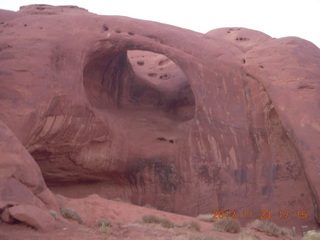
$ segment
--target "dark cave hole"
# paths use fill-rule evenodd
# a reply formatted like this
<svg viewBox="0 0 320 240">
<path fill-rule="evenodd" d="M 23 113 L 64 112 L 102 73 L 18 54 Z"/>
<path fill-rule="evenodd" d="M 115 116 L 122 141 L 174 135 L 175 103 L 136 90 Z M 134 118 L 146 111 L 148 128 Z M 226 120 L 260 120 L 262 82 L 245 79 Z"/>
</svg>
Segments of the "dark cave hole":
<svg viewBox="0 0 320 240">
<path fill-rule="evenodd" d="M 131 50 L 129 51 L 120 51 L 100 52 L 95 55 L 85 66 L 83 74 L 83 82 L 88 99 L 92 106 L 99 109 L 108 109 L 112 108 L 121 109 L 138 109 L 153 108 L 165 112 L 169 117 L 184 121 L 192 119 L 195 113 L 195 99 L 188 79 L 180 68 L 174 62 L 164 55 L 154 52 L 138 50 Z M 159 78 L 154 77 L 159 76 Z"/>
<path fill-rule="evenodd" d="M 106 31 L 110 30 L 109 29 L 109 28 L 105 23 L 103 26 L 103 30 Z"/>
</svg>

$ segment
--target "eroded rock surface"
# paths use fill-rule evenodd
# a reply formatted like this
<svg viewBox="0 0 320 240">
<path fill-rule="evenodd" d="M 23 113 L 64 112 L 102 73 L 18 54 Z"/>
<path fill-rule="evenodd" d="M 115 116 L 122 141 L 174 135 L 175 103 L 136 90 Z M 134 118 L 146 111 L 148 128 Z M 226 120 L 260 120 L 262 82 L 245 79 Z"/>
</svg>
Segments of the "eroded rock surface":
<svg viewBox="0 0 320 240">
<path fill-rule="evenodd" d="M 219 29 L 203 34 L 163 24 L 122 17 L 96 15 L 75 7 L 55 7 L 44 5 L 25 6 L 17 13 L 2 11 L 0 30 L 0 118 L 4 124 L 0 132 L 2 137 L 10 129 L 20 143 L 20 148 L 29 159 L 28 171 L 18 171 L 35 180 L 35 189 L 46 190 L 42 176 L 51 190 L 72 197 L 83 197 L 93 193 L 109 198 L 121 198 L 140 205 L 150 204 L 160 209 L 188 215 L 195 215 L 216 210 L 236 210 L 238 217 L 243 218 L 243 211 L 253 211 L 256 218 L 262 215 L 260 211 L 273 211 L 272 220 L 288 226 L 313 225 L 320 216 L 318 206 L 320 199 L 319 175 L 320 169 L 319 134 L 319 104 L 320 50 L 310 42 L 297 38 L 274 39 L 260 32 L 241 28 Z M 291 211 L 290 219 L 280 219 L 278 210 Z M 307 211 L 308 219 L 299 219 L 296 211 Z M 14 168 L 24 161 L 20 158 L 11 163 Z M 3 181 L 11 181 L 12 172 L 6 174 Z M 9 155 L 9 151 L 5 146 L 0 153 Z M 1 172 L 8 165 L 1 162 Z M 1 201 L 5 200 L 6 194 L 1 194 Z M 31 185 L 22 182 L 29 190 Z M 44 201 L 47 208 L 50 201 Z"/>
</svg>

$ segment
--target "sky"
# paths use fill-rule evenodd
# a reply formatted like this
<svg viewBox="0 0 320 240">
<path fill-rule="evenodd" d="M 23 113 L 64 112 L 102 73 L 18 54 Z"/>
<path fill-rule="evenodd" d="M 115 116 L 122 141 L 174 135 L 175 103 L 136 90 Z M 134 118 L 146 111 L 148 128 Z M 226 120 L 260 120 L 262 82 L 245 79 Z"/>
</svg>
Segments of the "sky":
<svg viewBox="0 0 320 240">
<path fill-rule="evenodd" d="M 280 37 L 293 36 L 303 38 L 312 42 L 320 48 L 320 0 L 160 0 L 156 1 L 152 0 L 54 0 L 0 0 L 0 9 L 4 9 L 18 11 L 20 6 L 32 4 L 67 5 L 75 5 L 87 9 L 91 12 L 103 15 L 119 15 L 160 22 L 169 24 L 203 33 L 207 32 L 213 29 L 224 27 L 243 27 L 261 31 L 273 37 L 280 38 Z"/>
</svg>

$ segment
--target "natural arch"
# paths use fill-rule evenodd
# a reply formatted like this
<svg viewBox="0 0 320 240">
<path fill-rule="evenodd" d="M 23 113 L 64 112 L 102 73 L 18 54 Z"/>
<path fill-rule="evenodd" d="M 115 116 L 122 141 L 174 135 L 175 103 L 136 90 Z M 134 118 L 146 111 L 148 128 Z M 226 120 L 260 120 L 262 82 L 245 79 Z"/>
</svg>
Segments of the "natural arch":
<svg viewBox="0 0 320 240">
<path fill-rule="evenodd" d="M 99 109 L 135 109 L 140 110 L 153 108 L 166 113 L 167 117 L 178 119 L 183 121 L 188 120 L 194 117 L 195 107 L 195 103 L 194 96 L 187 78 L 183 72 L 174 62 L 164 55 L 148 51 L 135 50 L 111 52 L 96 55 L 86 64 L 83 74 L 83 81 L 88 99 L 92 106 Z"/>
</svg>

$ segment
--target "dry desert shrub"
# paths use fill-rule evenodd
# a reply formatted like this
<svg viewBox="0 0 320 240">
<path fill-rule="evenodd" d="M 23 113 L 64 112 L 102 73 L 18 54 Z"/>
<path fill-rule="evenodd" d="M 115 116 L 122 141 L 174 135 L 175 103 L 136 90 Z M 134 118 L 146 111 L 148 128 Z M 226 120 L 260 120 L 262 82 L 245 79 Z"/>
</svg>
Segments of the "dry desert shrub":
<svg viewBox="0 0 320 240">
<path fill-rule="evenodd" d="M 257 235 L 253 233 L 246 231 L 244 232 L 242 232 L 239 237 L 238 239 L 241 240 L 260 240 L 261 238 Z"/>
<path fill-rule="evenodd" d="M 306 232 L 305 236 L 304 234 L 303 240 L 319 240 L 320 238 L 320 232 L 314 231 L 316 230 L 313 230 Z"/>
<path fill-rule="evenodd" d="M 162 227 L 167 228 L 174 228 L 174 224 L 169 220 L 165 218 L 161 218 L 163 219 L 160 219 L 160 223 Z"/>
<path fill-rule="evenodd" d="M 188 228 L 196 231 L 200 231 L 200 227 L 199 223 L 194 221 L 189 221 L 191 222 L 184 223 L 184 226 Z"/>
<path fill-rule="evenodd" d="M 107 227 L 111 227 L 112 225 L 112 224 L 111 220 L 107 219 L 99 219 L 98 222 L 98 226 L 101 227 L 106 226 Z"/>
<path fill-rule="evenodd" d="M 58 214 L 55 212 L 57 211 L 51 210 L 49 212 L 51 216 L 53 216 L 54 219 L 57 220 L 59 219 Z"/>
<path fill-rule="evenodd" d="M 83 223 L 83 221 L 79 214 L 74 210 L 69 208 L 61 208 L 60 211 L 61 216 L 63 216 L 65 218 L 71 219 L 76 221 L 81 224 Z"/>
<path fill-rule="evenodd" d="M 150 215 L 146 215 L 142 216 L 142 222 L 145 223 L 151 223 L 160 224 L 161 218 L 158 217 L 154 215 L 148 214 Z"/>
<path fill-rule="evenodd" d="M 99 231 L 102 233 L 107 234 L 109 233 L 109 227 L 104 225 L 99 227 Z"/>
<path fill-rule="evenodd" d="M 201 214 L 197 216 L 198 219 L 205 222 L 214 222 L 214 219 L 212 219 L 213 215 L 211 214 Z"/>
<path fill-rule="evenodd" d="M 223 232 L 235 233 L 239 233 L 241 229 L 241 226 L 238 220 L 234 219 L 226 218 L 222 218 L 224 219 L 218 219 L 214 222 L 213 226 L 214 230 L 220 231 Z"/>
<path fill-rule="evenodd" d="M 144 215 L 142 218 L 142 222 L 144 223 L 148 223 L 161 224 L 162 227 L 167 228 L 173 228 L 174 226 L 174 224 L 169 220 L 165 218 L 161 218 L 154 215 Z"/>
<path fill-rule="evenodd" d="M 256 220 L 249 224 L 248 223 L 248 227 L 254 228 L 265 233 L 270 236 L 275 236 L 277 237 L 282 236 L 289 237 L 292 235 L 290 230 L 288 228 L 280 227 L 274 223 L 269 221 L 263 221 L 259 219 L 256 219 Z"/>
<path fill-rule="evenodd" d="M 223 240 L 219 237 L 215 236 L 211 234 L 189 234 L 185 235 L 181 235 L 173 239 L 176 240 Z"/>
</svg>

